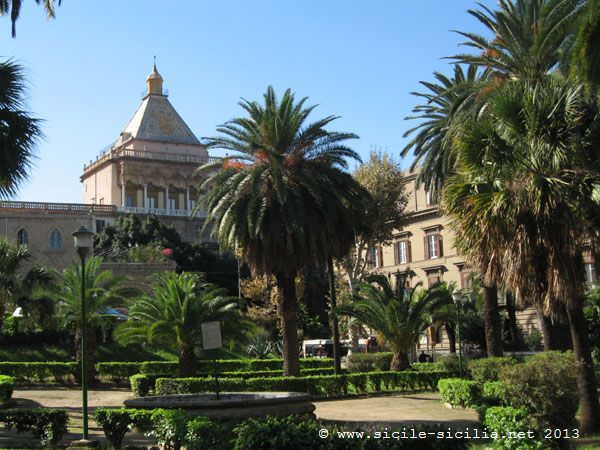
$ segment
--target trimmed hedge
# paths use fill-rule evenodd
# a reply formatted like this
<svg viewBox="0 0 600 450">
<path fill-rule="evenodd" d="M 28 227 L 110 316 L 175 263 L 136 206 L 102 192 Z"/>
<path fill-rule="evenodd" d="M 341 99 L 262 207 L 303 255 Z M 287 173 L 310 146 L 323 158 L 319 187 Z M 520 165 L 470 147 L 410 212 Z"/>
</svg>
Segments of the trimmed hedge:
<svg viewBox="0 0 600 450">
<path fill-rule="evenodd" d="M 384 371 L 389 371 L 393 354 L 390 352 L 380 352 L 376 353 L 353 353 L 348 356 L 347 364 L 349 372 L 361 372 Z"/>
<path fill-rule="evenodd" d="M 42 382 L 49 377 L 54 377 L 55 381 L 63 384 L 67 378 L 75 375 L 76 365 L 74 362 L 0 362 L 0 374 L 11 376 L 17 381 L 33 381 Z"/>
<path fill-rule="evenodd" d="M 30 431 L 36 439 L 38 439 L 43 447 L 54 446 L 67 432 L 67 426 L 69 419 L 67 410 L 57 409 L 36 408 L 34 409 L 12 409 L 0 410 L 0 422 L 4 423 L 5 427 L 10 430 L 14 428 L 20 433 Z"/>
<path fill-rule="evenodd" d="M 219 379 L 219 386 L 222 391 L 264 391 L 268 392 L 285 391 L 306 392 L 312 395 L 320 397 L 342 396 L 347 394 L 352 390 L 357 393 L 365 393 L 369 391 L 393 390 L 406 391 L 435 389 L 440 379 L 449 376 L 448 372 L 383 372 L 376 372 L 339 375 L 323 375 L 299 377 L 288 377 L 228 378 Z M 214 380 L 211 376 L 203 378 L 160 378 L 156 380 L 155 394 L 160 395 L 166 395 L 209 392 L 214 392 L 215 388 Z"/>
<path fill-rule="evenodd" d="M 140 363 L 136 362 L 102 362 L 96 364 L 96 370 L 98 375 L 103 376 L 108 376 L 112 381 L 119 382 L 132 376 L 140 373 Z"/>
<path fill-rule="evenodd" d="M 468 370 L 473 380 L 477 382 L 481 387 L 486 382 L 498 381 L 501 370 L 506 367 L 510 367 L 517 364 L 517 360 L 511 357 L 487 357 L 481 359 L 471 360 L 468 367 Z"/>
<path fill-rule="evenodd" d="M 448 378 L 444 379 L 440 379 L 438 383 L 438 388 L 442 401 L 454 406 L 465 407 L 475 407 L 480 403 L 481 395 L 481 391 L 479 386 L 475 381 L 458 378 Z"/>
<path fill-rule="evenodd" d="M 510 450 L 537 450 L 543 448 L 544 444 L 537 434 L 533 436 L 529 434 L 534 426 L 531 420 L 529 420 L 529 414 L 525 408 L 515 408 L 510 406 L 504 407 L 495 406 L 487 409 L 483 422 L 488 432 L 495 432 L 495 448 Z"/>
<path fill-rule="evenodd" d="M 15 383 L 14 378 L 6 375 L 0 375 L 0 404 L 4 403 L 10 400 L 12 396 L 14 389 L 14 385 Z"/>
<path fill-rule="evenodd" d="M 443 371 L 447 370 L 443 362 L 425 362 L 423 363 L 413 363 L 410 368 L 415 371 L 424 372 L 439 371 Z"/>
<path fill-rule="evenodd" d="M 135 427 L 148 429 L 151 425 L 151 418 L 152 410 L 132 409 L 127 409 L 123 408 L 119 409 L 99 408 L 94 415 L 94 419 L 102 428 L 112 448 L 120 449 L 122 441 L 126 433 Z"/>
</svg>

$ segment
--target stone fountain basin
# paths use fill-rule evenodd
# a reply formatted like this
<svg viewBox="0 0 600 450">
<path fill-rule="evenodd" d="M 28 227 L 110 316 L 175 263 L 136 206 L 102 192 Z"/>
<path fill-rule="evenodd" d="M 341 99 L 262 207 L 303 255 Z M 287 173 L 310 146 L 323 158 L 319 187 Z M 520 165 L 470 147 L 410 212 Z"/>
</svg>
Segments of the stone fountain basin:
<svg viewBox="0 0 600 450">
<path fill-rule="evenodd" d="M 311 396 L 305 393 L 291 392 L 225 392 L 219 394 L 219 400 L 216 399 L 216 395 L 207 393 L 197 394 L 187 394 L 141 397 L 129 399 L 124 401 L 125 406 L 129 408 L 150 409 L 156 408 L 175 409 L 182 409 L 192 415 L 204 416 L 217 420 L 230 420 L 250 418 L 261 418 L 267 416 L 276 416 L 302 414 L 312 414 L 316 407 L 310 402 Z"/>
</svg>

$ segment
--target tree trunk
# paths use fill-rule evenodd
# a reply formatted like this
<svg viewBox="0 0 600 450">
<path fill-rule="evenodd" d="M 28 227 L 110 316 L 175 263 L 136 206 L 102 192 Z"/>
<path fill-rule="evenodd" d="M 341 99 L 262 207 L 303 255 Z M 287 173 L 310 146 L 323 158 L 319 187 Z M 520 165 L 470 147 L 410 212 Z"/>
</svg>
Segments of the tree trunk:
<svg viewBox="0 0 600 450">
<path fill-rule="evenodd" d="M 517 350 L 521 347 L 521 343 L 520 336 L 517 324 L 515 304 L 512 295 L 507 294 L 507 300 L 506 309 L 507 313 L 510 333 L 511 342 L 513 350 Z"/>
<path fill-rule="evenodd" d="M 444 325 L 448 339 L 449 343 L 449 353 L 454 354 L 456 354 L 456 332 L 453 325 L 450 323 L 446 322 Z"/>
<path fill-rule="evenodd" d="M 194 377 L 197 373 L 197 360 L 196 356 L 194 352 L 193 346 L 189 345 L 184 345 L 182 348 L 179 356 L 178 367 L 179 377 Z"/>
<path fill-rule="evenodd" d="M 393 354 L 392 359 L 390 365 L 390 371 L 401 371 L 406 370 L 410 368 L 410 363 L 407 351 L 399 352 Z"/>
<path fill-rule="evenodd" d="M 340 342 L 338 318 L 334 311 L 337 307 L 335 281 L 335 276 L 332 257 L 328 257 L 328 266 L 329 284 L 331 308 L 333 348 L 334 366 L 334 374 L 338 375 L 341 374 L 341 347 Z"/>
<path fill-rule="evenodd" d="M 553 349 L 555 345 L 553 337 L 551 319 L 545 315 L 541 306 L 536 304 L 536 313 L 540 322 L 540 326 L 543 339 L 543 347 L 544 351 L 549 351 Z"/>
<path fill-rule="evenodd" d="M 94 354 L 95 352 L 95 328 L 90 324 L 87 325 L 87 363 L 88 385 L 96 384 L 97 378 L 94 361 L 95 362 Z M 82 355 L 82 331 L 80 326 L 78 325 L 75 331 L 76 366 L 75 379 L 78 384 L 81 384 L 81 367 L 83 358 Z"/>
<path fill-rule="evenodd" d="M 487 356 L 503 356 L 502 335 L 502 327 L 499 312 L 497 292 L 497 287 L 495 286 L 487 287 L 483 286 L 484 314 L 484 323 L 486 339 Z"/>
<path fill-rule="evenodd" d="M 306 270 L 304 276 L 305 283 L 303 296 L 305 300 L 308 314 L 310 318 L 318 317 L 318 321 L 323 329 L 321 331 L 324 335 L 309 336 L 312 338 L 322 338 L 329 335 L 329 321 L 326 298 L 328 283 L 326 275 L 322 268 L 318 268 L 311 264 Z"/>
<path fill-rule="evenodd" d="M 295 274 L 284 275 L 284 274 L 276 275 L 277 286 L 279 291 L 278 306 L 278 311 L 283 342 L 283 358 L 284 362 L 283 373 L 284 376 L 300 376 L 299 363 L 298 321 L 298 308 L 295 285 Z"/>
<path fill-rule="evenodd" d="M 567 310 L 573 345 L 575 358 L 579 362 L 578 371 L 578 385 L 580 400 L 580 430 L 585 433 L 597 432 L 600 431 L 600 404 L 597 391 L 597 384 L 587 331 L 587 325 L 583 313 L 581 301 L 576 304 L 571 306 Z"/>
<path fill-rule="evenodd" d="M 556 347 L 555 350 L 566 351 L 573 350 L 573 343 L 567 313 L 565 308 L 561 308 L 561 310 L 559 313 L 559 317 L 556 317 L 552 322 L 552 331 Z"/>
</svg>

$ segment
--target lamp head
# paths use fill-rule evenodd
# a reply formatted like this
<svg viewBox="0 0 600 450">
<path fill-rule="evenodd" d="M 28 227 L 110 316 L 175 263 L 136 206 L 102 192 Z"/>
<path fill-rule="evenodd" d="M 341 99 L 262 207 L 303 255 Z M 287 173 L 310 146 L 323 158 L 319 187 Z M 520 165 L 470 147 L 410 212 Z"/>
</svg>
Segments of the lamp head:
<svg viewBox="0 0 600 450">
<path fill-rule="evenodd" d="M 94 233 L 83 226 L 78 229 L 72 233 L 74 240 L 74 245 L 82 259 L 86 257 L 90 250 L 93 246 L 93 239 Z"/>
<path fill-rule="evenodd" d="M 457 305 L 461 304 L 463 300 L 463 296 L 461 291 L 459 290 L 457 290 L 453 292 L 452 295 L 453 302 Z"/>
</svg>

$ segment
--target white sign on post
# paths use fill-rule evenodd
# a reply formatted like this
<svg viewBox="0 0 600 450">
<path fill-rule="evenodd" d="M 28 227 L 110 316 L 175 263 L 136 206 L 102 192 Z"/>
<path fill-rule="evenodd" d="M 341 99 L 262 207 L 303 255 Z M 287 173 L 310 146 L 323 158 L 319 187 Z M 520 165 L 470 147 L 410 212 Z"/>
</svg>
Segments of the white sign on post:
<svg viewBox="0 0 600 450">
<path fill-rule="evenodd" d="M 201 328 L 203 345 L 203 350 L 208 350 L 222 348 L 222 340 L 220 326 L 220 322 L 216 321 L 211 322 L 206 322 L 201 324 Z"/>
</svg>

